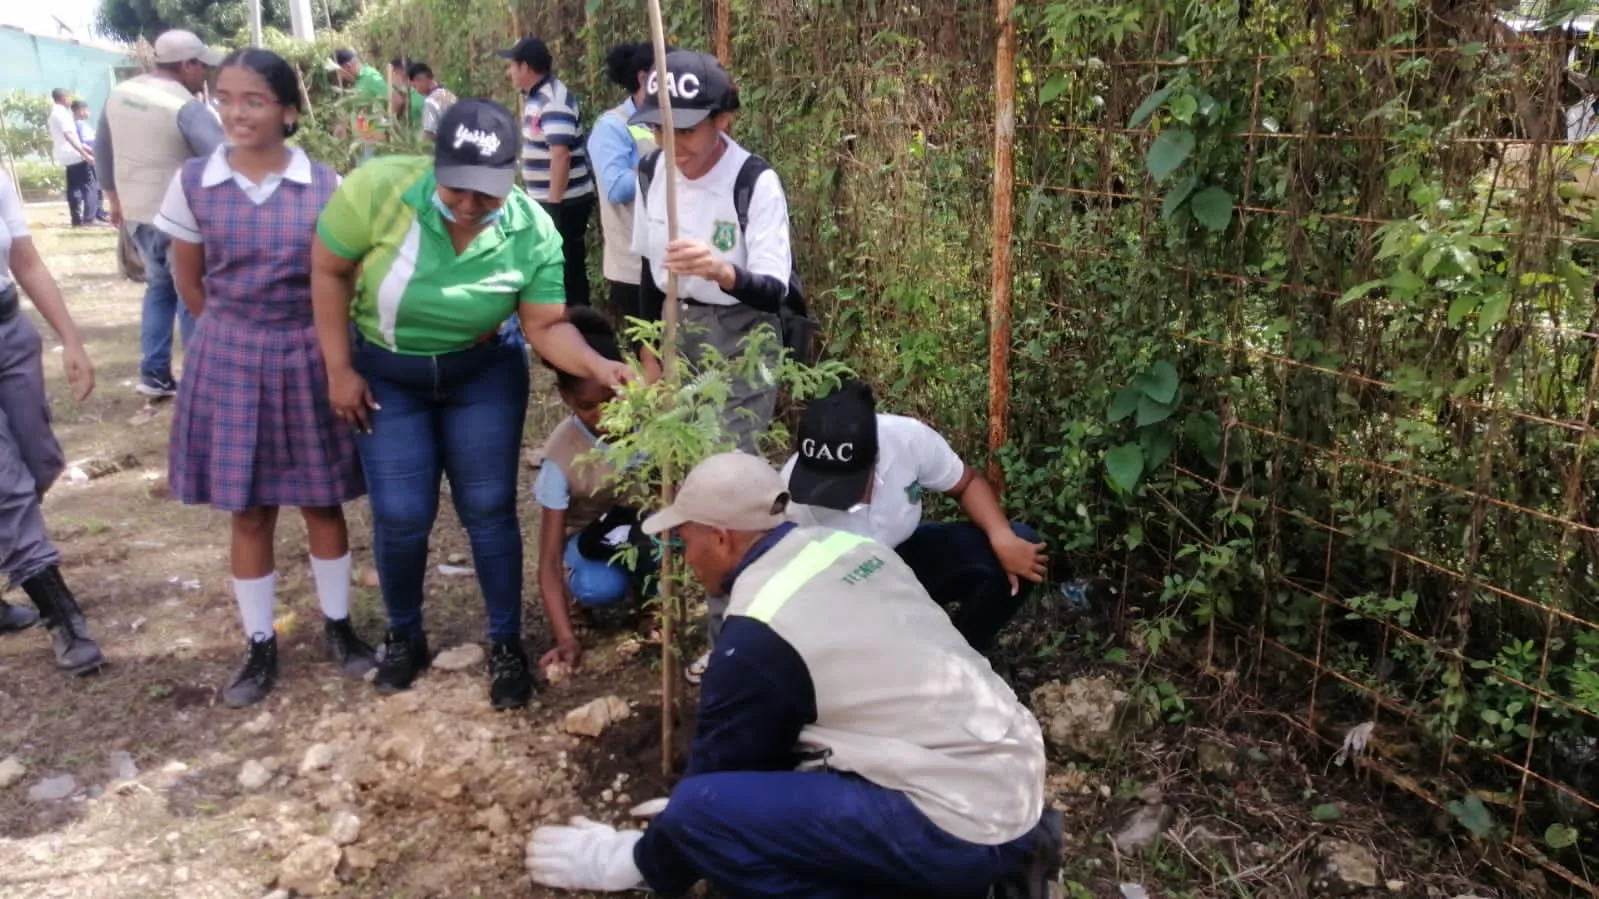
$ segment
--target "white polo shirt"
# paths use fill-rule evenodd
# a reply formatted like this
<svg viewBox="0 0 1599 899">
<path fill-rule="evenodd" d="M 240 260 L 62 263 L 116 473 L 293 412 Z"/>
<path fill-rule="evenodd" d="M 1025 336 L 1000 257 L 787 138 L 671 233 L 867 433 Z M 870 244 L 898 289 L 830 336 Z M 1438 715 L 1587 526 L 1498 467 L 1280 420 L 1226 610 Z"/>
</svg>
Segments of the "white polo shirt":
<svg viewBox="0 0 1599 899">
<path fill-rule="evenodd" d="M 68 107 L 52 103 L 47 125 L 52 144 L 52 153 L 55 163 L 64 166 L 72 166 L 86 161 L 84 157 L 69 143 L 67 137 L 69 133 L 76 137 L 76 118 Z"/>
<path fill-rule="evenodd" d="M 861 503 L 846 511 L 791 502 L 788 516 L 802 526 L 822 526 L 866 536 L 890 547 L 897 547 L 912 535 L 922 520 L 923 496 L 926 492 L 946 493 L 960 484 L 966 469 L 964 462 L 937 430 L 912 417 L 879 413 L 877 419 L 878 454 L 870 503 Z M 791 456 L 781 473 L 786 484 L 795 468 L 797 456 Z"/>
<path fill-rule="evenodd" d="M 664 291 L 667 280 L 664 258 L 668 241 L 665 202 L 666 177 L 676 177 L 679 238 L 693 239 L 711 247 L 718 259 L 788 284 L 792 266 L 788 210 L 779 175 L 771 168 L 761 173 L 752 188 L 746 229 L 740 233 L 734 199 L 734 187 L 739 171 L 751 153 L 723 134 L 727 147 L 721 159 L 703 176 L 690 180 L 677 171 L 665 172 L 665 157 L 658 157 L 647 198 L 641 191 L 635 197 L 631 252 L 649 260 L 655 284 Z M 736 305 L 739 301 L 723 292 L 714 281 L 697 277 L 678 278 L 679 296 L 710 305 Z"/>
</svg>

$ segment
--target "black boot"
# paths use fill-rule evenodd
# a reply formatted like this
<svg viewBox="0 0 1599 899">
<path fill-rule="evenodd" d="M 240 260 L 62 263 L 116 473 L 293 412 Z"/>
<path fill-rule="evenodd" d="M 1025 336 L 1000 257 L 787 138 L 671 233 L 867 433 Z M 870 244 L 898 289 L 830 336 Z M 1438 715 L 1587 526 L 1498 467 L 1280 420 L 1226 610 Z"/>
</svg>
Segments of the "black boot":
<svg viewBox="0 0 1599 899">
<path fill-rule="evenodd" d="M 1032 843 L 1020 865 L 992 888 L 991 895 L 995 899 L 1047 899 L 1050 895 L 1049 887 L 1057 878 L 1061 867 L 1063 850 L 1063 818 L 1060 812 L 1046 807 L 1039 823 L 1031 834 Z"/>
<path fill-rule="evenodd" d="M 376 665 L 376 655 L 373 648 L 358 638 L 348 617 L 336 620 L 324 617 L 324 645 L 327 652 L 339 667 L 342 675 L 347 678 L 360 679 Z"/>
<path fill-rule="evenodd" d="M 77 675 L 93 673 L 103 665 L 104 659 L 100 649 L 90 636 L 82 611 L 56 566 L 51 567 L 22 583 L 23 589 L 38 608 L 42 619 L 51 634 L 58 666 Z"/>
<path fill-rule="evenodd" d="M 264 636 L 258 634 L 252 637 L 247 649 L 247 658 L 221 693 L 224 703 L 231 708 L 244 708 L 258 703 L 267 697 L 275 685 L 277 674 L 277 643 L 275 634 Z"/>
<path fill-rule="evenodd" d="M 492 680 L 490 694 L 492 707 L 498 710 L 524 707 L 530 700 L 534 685 L 527 658 L 521 646 L 515 641 L 496 641 L 493 645 L 489 661 Z"/>
<path fill-rule="evenodd" d="M 0 601 L 0 633 L 4 633 L 23 630 L 33 627 L 40 619 L 38 613 L 24 607 L 16 606 Z"/>
<path fill-rule="evenodd" d="M 414 634 L 407 634 L 391 630 L 387 634 L 382 658 L 379 662 L 374 684 L 379 693 L 390 694 L 409 689 L 417 675 L 429 667 L 431 660 L 425 633 L 419 631 Z"/>
</svg>

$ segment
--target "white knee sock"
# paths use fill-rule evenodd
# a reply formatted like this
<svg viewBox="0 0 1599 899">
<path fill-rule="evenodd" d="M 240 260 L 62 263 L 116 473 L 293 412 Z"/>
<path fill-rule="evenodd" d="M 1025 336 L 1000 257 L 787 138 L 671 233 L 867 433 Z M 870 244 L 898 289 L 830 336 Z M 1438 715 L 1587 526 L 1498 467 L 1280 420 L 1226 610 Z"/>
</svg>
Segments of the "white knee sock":
<svg viewBox="0 0 1599 899">
<path fill-rule="evenodd" d="M 351 555 L 347 553 L 338 559 L 320 559 L 312 556 L 310 560 L 319 601 L 324 616 L 331 620 L 341 620 L 349 617 L 352 565 Z"/>
<path fill-rule="evenodd" d="M 261 578 L 247 580 L 235 578 L 233 582 L 234 590 L 246 636 L 250 639 L 271 637 L 274 632 L 276 573 L 274 572 Z"/>
</svg>

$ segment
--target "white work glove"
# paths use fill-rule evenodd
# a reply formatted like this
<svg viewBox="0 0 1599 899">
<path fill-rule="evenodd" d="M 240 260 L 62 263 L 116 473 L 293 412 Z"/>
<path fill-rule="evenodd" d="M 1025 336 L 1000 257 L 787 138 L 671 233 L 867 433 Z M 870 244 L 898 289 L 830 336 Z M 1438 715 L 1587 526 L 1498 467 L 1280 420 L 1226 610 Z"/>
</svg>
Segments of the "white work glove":
<svg viewBox="0 0 1599 899">
<path fill-rule="evenodd" d="M 542 826 L 535 829 L 527 847 L 526 861 L 532 880 L 536 883 L 557 888 L 611 892 L 649 889 L 633 859 L 633 848 L 643 835 L 641 831 L 618 831 L 614 828 L 583 817 L 571 818 L 570 826 Z"/>
</svg>

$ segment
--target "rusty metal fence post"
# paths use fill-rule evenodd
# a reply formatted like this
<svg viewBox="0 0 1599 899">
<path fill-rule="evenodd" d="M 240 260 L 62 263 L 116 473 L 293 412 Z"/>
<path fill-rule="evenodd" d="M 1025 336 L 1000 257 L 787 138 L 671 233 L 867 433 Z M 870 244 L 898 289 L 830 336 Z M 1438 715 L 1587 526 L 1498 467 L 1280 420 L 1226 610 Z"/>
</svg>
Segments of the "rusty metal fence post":
<svg viewBox="0 0 1599 899">
<path fill-rule="evenodd" d="M 1012 246 L 1014 171 L 1013 151 L 1015 127 L 1015 48 L 1014 0 L 996 0 L 996 15 L 998 30 L 995 78 L 994 144 L 992 202 L 992 256 L 989 345 L 989 477 L 998 489 L 1003 490 L 1003 474 L 997 455 L 1007 440 L 1008 421 L 1012 286 Z"/>
</svg>

